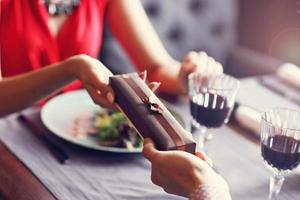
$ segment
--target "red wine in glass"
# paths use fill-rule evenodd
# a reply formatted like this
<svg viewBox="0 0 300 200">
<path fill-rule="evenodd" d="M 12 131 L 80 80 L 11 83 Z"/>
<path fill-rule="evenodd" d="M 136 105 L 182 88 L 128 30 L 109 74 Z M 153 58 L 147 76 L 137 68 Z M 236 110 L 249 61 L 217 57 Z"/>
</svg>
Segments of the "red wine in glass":
<svg viewBox="0 0 300 200">
<path fill-rule="evenodd" d="M 201 72 L 192 72 L 188 77 L 189 96 L 190 100 L 191 120 L 191 131 L 193 134 L 196 141 L 197 139 L 197 149 L 200 151 L 206 151 L 205 147 L 208 141 L 212 140 L 212 132 L 207 130 L 214 128 L 219 128 L 222 124 L 227 123 L 234 103 L 237 92 L 239 88 L 240 84 L 239 80 L 231 76 L 224 74 L 209 76 L 205 76 L 205 73 Z"/>
<path fill-rule="evenodd" d="M 298 166 L 300 163 L 300 123 L 300 111 L 286 108 L 273 108 L 262 113 L 261 124 L 261 153 L 266 165 L 273 173 L 270 179 L 268 200 L 274 200 L 280 192 L 282 186 L 285 179 L 285 176 Z"/>
<path fill-rule="evenodd" d="M 224 123 L 227 118 L 230 111 L 230 107 L 228 105 L 227 99 L 224 97 L 220 95 L 211 93 L 200 93 L 195 95 L 191 98 L 190 103 L 191 114 L 194 119 L 195 120 L 202 126 L 204 126 L 208 128 L 215 128 L 219 127 Z"/>
<path fill-rule="evenodd" d="M 291 170 L 295 168 L 299 165 L 300 161 L 300 141 L 288 136 L 282 135 L 272 135 L 274 136 L 269 136 L 261 146 L 262 154 L 262 155 L 264 159 L 271 167 L 275 168 L 280 171 L 283 170 Z"/>
</svg>

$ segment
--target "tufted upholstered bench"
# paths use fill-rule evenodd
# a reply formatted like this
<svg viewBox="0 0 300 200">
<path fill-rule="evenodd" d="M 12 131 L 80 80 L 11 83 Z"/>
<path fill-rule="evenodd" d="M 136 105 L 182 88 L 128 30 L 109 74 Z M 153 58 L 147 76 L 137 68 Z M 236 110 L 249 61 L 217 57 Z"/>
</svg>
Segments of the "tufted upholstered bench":
<svg viewBox="0 0 300 200">
<path fill-rule="evenodd" d="M 148 16 L 166 48 L 171 55 L 178 60 L 182 60 L 185 54 L 190 50 L 206 52 L 224 65 L 225 71 L 236 76 L 242 76 L 269 73 L 273 71 L 275 66 L 279 65 L 280 61 L 269 58 L 254 51 L 242 48 L 237 44 L 238 38 L 238 32 L 237 28 L 238 18 L 238 0 L 141 0 Z M 114 39 L 107 26 L 104 33 L 104 41 L 101 53 L 100 60 L 115 73 L 125 73 L 134 70 L 134 67 L 116 40 Z"/>
</svg>

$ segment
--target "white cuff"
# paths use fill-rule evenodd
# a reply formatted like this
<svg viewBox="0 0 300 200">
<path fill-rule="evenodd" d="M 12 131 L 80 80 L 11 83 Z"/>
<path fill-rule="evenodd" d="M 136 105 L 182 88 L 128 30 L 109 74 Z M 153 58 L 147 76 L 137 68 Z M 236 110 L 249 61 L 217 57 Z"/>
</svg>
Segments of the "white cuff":
<svg viewBox="0 0 300 200">
<path fill-rule="evenodd" d="M 194 189 L 190 195 L 189 200 L 231 200 L 231 198 L 229 190 L 227 184 L 223 184 L 216 186 L 215 184 L 214 186 L 210 185 L 202 185 L 202 184 L 200 185 Z"/>
</svg>

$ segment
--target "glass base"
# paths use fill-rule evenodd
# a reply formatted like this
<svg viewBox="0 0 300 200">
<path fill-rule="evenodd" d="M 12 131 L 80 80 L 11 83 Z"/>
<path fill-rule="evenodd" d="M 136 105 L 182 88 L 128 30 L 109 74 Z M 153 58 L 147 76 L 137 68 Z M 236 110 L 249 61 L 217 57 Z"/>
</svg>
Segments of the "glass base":
<svg viewBox="0 0 300 200">
<path fill-rule="evenodd" d="M 280 191 L 283 184 L 285 178 L 284 177 L 292 171 L 290 170 L 279 170 L 271 165 L 266 161 L 264 159 L 264 163 L 267 168 L 272 172 L 272 174 L 270 178 L 269 185 L 269 191 L 268 200 L 275 200 L 277 197 Z"/>
</svg>

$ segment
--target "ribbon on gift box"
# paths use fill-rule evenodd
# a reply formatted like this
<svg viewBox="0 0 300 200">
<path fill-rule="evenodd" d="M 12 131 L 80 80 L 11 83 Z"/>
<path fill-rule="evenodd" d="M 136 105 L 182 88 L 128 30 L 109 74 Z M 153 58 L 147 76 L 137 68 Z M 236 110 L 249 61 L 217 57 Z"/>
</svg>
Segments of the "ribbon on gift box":
<svg viewBox="0 0 300 200">
<path fill-rule="evenodd" d="M 124 79 L 133 90 L 134 92 L 135 90 L 136 95 L 140 97 L 142 104 L 143 102 L 146 107 L 148 107 L 155 117 L 160 123 L 172 139 L 178 150 L 185 150 L 183 142 L 176 132 L 176 131 L 173 127 L 170 121 L 168 121 L 166 116 L 165 114 L 166 108 L 160 102 L 157 97 L 155 97 L 153 93 L 149 96 L 142 90 L 134 80 L 132 76 L 127 75 L 123 75 Z M 137 73 L 135 77 L 138 77 Z"/>
</svg>

